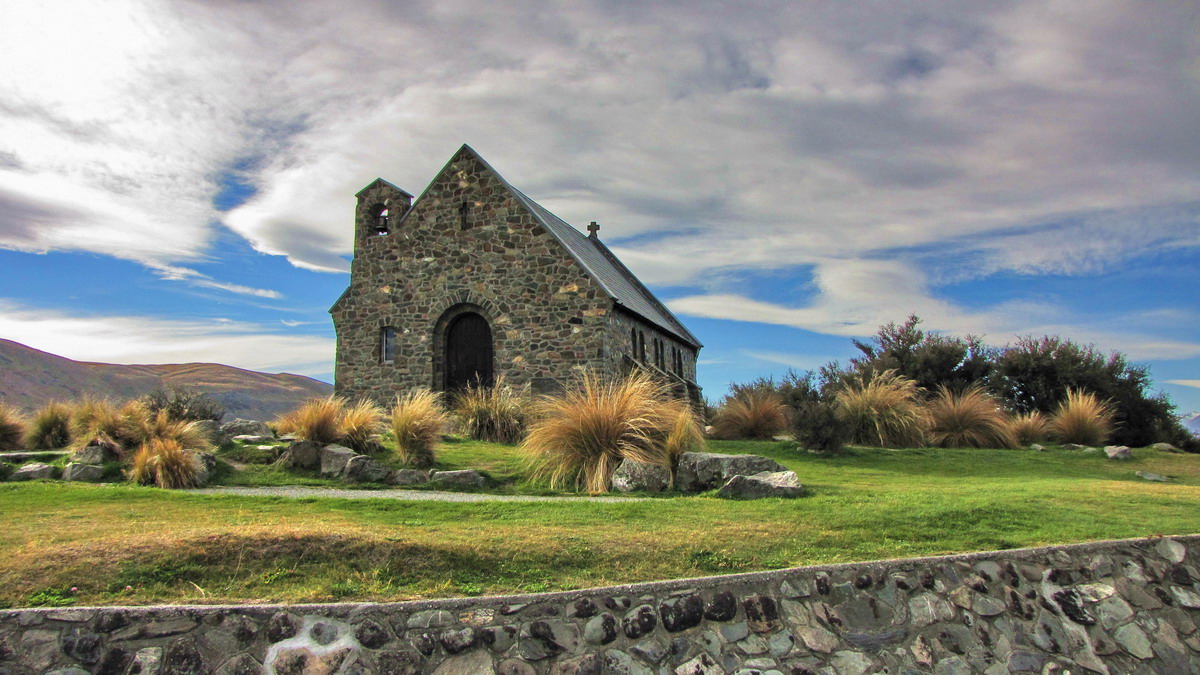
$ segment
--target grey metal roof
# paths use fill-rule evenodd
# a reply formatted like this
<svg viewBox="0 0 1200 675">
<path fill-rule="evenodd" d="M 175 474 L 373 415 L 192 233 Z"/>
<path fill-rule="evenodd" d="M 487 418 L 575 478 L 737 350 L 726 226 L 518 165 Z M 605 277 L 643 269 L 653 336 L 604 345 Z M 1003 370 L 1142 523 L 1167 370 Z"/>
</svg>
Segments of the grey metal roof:
<svg viewBox="0 0 1200 675">
<path fill-rule="evenodd" d="M 599 239 L 587 236 L 530 198 L 506 180 L 476 152 L 465 144 L 463 148 L 469 151 L 488 168 L 565 248 L 580 265 L 604 290 L 617 305 L 639 316 L 697 349 L 703 346 L 699 341 L 633 274 Z"/>
</svg>

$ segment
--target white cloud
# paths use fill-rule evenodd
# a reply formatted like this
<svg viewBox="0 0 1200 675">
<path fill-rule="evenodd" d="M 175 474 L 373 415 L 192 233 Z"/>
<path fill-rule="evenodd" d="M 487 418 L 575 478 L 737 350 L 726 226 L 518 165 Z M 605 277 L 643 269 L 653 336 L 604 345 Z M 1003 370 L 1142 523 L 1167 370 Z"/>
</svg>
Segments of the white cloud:
<svg viewBox="0 0 1200 675">
<path fill-rule="evenodd" d="M 318 375 L 331 373 L 334 354 L 334 342 L 331 338 L 271 331 L 261 326 L 241 322 L 169 320 L 139 316 L 84 315 L 31 308 L 0 299 L 0 335 L 31 347 L 76 360 L 112 363 L 143 364 L 197 362 L 221 363 L 250 370 Z"/>
<path fill-rule="evenodd" d="M 1194 388 L 1200 388 L 1200 380 L 1166 380 L 1165 383 Z"/>
<path fill-rule="evenodd" d="M 751 358 L 770 363 L 783 365 L 801 371 L 809 370 L 816 371 L 824 365 L 838 358 L 833 356 L 823 357 L 806 354 L 770 351 L 750 350 L 738 350 L 738 353 Z"/>
</svg>

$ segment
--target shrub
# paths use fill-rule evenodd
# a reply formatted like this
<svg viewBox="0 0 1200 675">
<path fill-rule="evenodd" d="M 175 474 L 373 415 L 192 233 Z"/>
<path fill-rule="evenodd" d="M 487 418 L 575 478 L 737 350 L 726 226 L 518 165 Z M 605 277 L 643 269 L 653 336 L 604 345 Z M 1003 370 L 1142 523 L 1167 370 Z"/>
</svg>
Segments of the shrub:
<svg viewBox="0 0 1200 675">
<path fill-rule="evenodd" d="M 1114 412 L 1111 405 L 1100 400 L 1095 394 L 1075 389 L 1069 389 L 1065 398 L 1059 405 L 1052 419 L 1055 434 L 1061 443 L 1075 443 L 1085 445 L 1097 445 L 1103 443 L 1111 434 L 1113 427 Z"/>
<path fill-rule="evenodd" d="M 199 459 L 193 453 L 187 452 L 177 440 L 156 438 L 140 447 L 133 457 L 128 476 L 133 482 L 144 485 L 154 485 L 161 488 L 171 489 L 195 487 L 200 484 L 204 469 Z"/>
<path fill-rule="evenodd" d="M 367 452 L 378 449 L 378 444 L 372 439 L 383 430 L 385 413 L 381 407 L 369 399 L 363 399 L 345 408 L 338 422 L 338 434 L 341 442 L 359 452 Z"/>
<path fill-rule="evenodd" d="M 893 370 L 887 370 L 876 374 L 860 373 L 848 379 L 836 392 L 835 399 L 839 417 L 847 427 L 847 435 L 852 443 L 885 447 L 911 447 L 923 444 L 926 416 L 918 399 L 919 389 L 914 381 L 899 375 Z"/>
<path fill-rule="evenodd" d="M 26 422 L 23 415 L 16 407 L 0 402 L 0 451 L 15 451 L 23 448 L 23 442 L 26 432 Z"/>
<path fill-rule="evenodd" d="M 720 439 L 770 439 L 787 427 L 787 408 L 778 394 L 774 391 L 746 390 L 740 394 L 729 397 L 717 412 L 713 422 L 713 436 Z"/>
<path fill-rule="evenodd" d="M 542 399 L 536 409 L 536 419 L 522 445 L 532 456 L 534 479 L 547 479 L 554 488 L 569 484 L 593 494 L 609 491 L 612 473 L 624 459 L 671 468 L 677 454 L 701 442 L 702 438 L 693 413 L 686 402 L 673 398 L 666 387 L 641 372 L 623 379 L 606 381 L 593 374 L 585 375 L 577 385 L 560 395 Z"/>
<path fill-rule="evenodd" d="M 158 389 L 141 398 L 153 415 L 165 410 L 170 418 L 175 421 L 192 421 L 211 420 L 219 423 L 224 416 L 224 407 L 208 394 L 199 392 L 186 388 Z"/>
<path fill-rule="evenodd" d="M 847 425 L 839 418 L 836 406 L 829 401 L 821 400 L 808 400 L 798 404 L 791 417 L 791 430 L 796 440 L 802 447 L 819 452 L 834 454 L 842 452 L 848 436 Z"/>
<path fill-rule="evenodd" d="M 25 444 L 31 449 L 46 450 L 52 450 L 67 447 L 71 441 L 71 408 L 65 404 L 52 400 L 36 412 L 30 425 Z"/>
<path fill-rule="evenodd" d="M 200 430 L 194 421 L 181 420 L 172 418 L 167 411 L 161 409 L 158 413 L 148 416 L 142 431 L 146 442 L 154 440 L 172 440 L 178 442 L 183 448 L 206 448 L 211 446 L 210 440 L 207 434 Z"/>
<path fill-rule="evenodd" d="M 995 399 L 979 384 L 973 384 L 959 394 L 944 386 L 939 387 L 937 394 L 927 405 L 929 420 L 928 434 L 930 442 L 941 447 L 1007 448 L 1016 447 L 1016 439 L 1009 426 L 1009 419 Z"/>
<path fill-rule="evenodd" d="M 498 377 L 493 387 L 473 383 L 454 399 L 454 412 L 459 418 L 465 434 L 477 440 L 501 443 L 515 443 L 521 440 L 526 427 L 526 403 L 522 395 L 505 382 L 504 377 Z"/>
<path fill-rule="evenodd" d="M 433 465 L 435 461 L 435 449 L 449 421 L 437 395 L 427 390 L 417 390 L 398 396 L 391 412 L 391 427 L 396 440 L 396 454 L 403 463 L 420 468 L 425 468 Z"/>
<path fill-rule="evenodd" d="M 1021 414 L 1009 418 L 1007 425 L 1011 434 L 1020 445 L 1027 445 L 1042 441 L 1049 435 L 1051 428 L 1050 420 L 1038 410 L 1029 413 Z"/>
<path fill-rule="evenodd" d="M 122 434 L 121 418 L 115 405 L 106 399 L 86 396 L 76 404 L 71 412 L 71 431 L 73 444 L 79 446 L 87 445 L 90 440 L 96 437 L 103 437 L 117 443 Z"/>
<path fill-rule="evenodd" d="M 318 398 L 308 400 L 295 410 L 280 416 L 277 421 L 278 431 L 285 434 L 293 434 L 299 438 L 325 444 L 338 442 L 341 438 L 340 422 L 346 407 L 345 399 L 334 396 Z"/>
</svg>

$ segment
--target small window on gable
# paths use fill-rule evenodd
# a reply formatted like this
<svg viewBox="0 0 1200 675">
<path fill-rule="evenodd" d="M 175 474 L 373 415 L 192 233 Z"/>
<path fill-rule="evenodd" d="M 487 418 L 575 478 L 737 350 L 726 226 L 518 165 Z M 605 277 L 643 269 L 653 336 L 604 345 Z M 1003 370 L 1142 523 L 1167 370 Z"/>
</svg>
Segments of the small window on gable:
<svg viewBox="0 0 1200 675">
<path fill-rule="evenodd" d="M 389 220 L 389 209 L 387 205 L 383 204 L 377 204 L 372 208 L 373 226 L 375 234 L 379 236 L 387 235 L 390 231 Z"/>
<path fill-rule="evenodd" d="M 395 350 L 395 329 L 392 327 L 382 327 L 380 334 L 380 357 L 381 363 L 389 364 L 394 362 Z"/>
</svg>

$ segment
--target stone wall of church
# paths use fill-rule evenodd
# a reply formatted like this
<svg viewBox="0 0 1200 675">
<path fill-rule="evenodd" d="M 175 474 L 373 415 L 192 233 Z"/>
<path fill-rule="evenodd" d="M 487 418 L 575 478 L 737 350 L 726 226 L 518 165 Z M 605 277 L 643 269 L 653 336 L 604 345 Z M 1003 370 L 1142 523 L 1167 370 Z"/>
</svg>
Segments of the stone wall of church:
<svg viewBox="0 0 1200 675">
<path fill-rule="evenodd" d="M 495 373 L 504 373 L 512 384 L 547 389 L 585 369 L 606 368 L 610 363 L 608 320 L 612 302 L 494 175 L 467 151 L 457 155 L 403 219 L 393 212 L 387 235 L 375 235 L 371 226 L 372 206 L 397 197 L 388 185 L 378 184 L 359 195 L 356 232 L 356 251 L 350 288 L 332 310 L 338 341 L 335 378 L 337 393 L 351 398 L 368 397 L 387 403 L 400 391 L 416 388 L 441 389 L 438 320 L 446 311 L 463 302 L 475 306 L 488 321 L 493 333 Z M 395 358 L 391 364 L 381 363 L 381 335 L 385 326 L 395 332 Z"/>
<path fill-rule="evenodd" d="M 0 612 L 0 673 L 60 673 L 356 673 L 518 675 L 627 673 L 666 675 L 925 673 L 1001 675 L 1011 673 L 1196 673 L 1200 667 L 1200 537 L 1192 536 L 1130 540 L 955 556 L 835 565 L 524 596 L 467 598 L 387 604 L 284 605 L 14 609 Z"/>
</svg>

